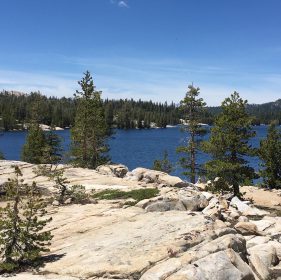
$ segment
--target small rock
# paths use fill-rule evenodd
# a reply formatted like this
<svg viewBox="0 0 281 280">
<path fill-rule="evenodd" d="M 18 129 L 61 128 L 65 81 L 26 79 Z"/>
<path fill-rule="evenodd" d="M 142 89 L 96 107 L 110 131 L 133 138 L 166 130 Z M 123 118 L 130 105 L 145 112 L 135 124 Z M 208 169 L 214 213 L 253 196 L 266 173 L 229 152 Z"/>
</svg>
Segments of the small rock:
<svg viewBox="0 0 281 280">
<path fill-rule="evenodd" d="M 259 233 L 256 225 L 250 222 L 238 222 L 235 226 L 236 231 L 243 235 L 260 235 L 260 233 Z"/>
<path fill-rule="evenodd" d="M 249 222 L 249 219 L 245 216 L 239 216 L 238 221 L 241 222 Z"/>
<path fill-rule="evenodd" d="M 72 202 L 72 198 L 69 198 L 65 200 L 64 203 L 64 204 L 68 205 L 66 204 L 71 204 Z"/>
<path fill-rule="evenodd" d="M 60 205 L 59 201 L 55 200 L 52 202 L 53 207 L 54 206 L 59 206 Z"/>
</svg>

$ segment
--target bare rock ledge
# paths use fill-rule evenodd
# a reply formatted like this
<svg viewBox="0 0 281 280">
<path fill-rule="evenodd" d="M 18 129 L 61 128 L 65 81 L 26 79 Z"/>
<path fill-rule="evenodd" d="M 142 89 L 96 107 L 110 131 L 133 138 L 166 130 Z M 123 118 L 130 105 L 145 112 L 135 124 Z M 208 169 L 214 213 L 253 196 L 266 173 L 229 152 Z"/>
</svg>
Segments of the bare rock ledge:
<svg viewBox="0 0 281 280">
<path fill-rule="evenodd" d="M 97 171 L 66 166 L 65 174 L 71 183 L 84 185 L 89 190 L 116 189 L 126 191 L 143 188 L 159 188 L 159 196 L 141 201 L 135 206 L 124 208 L 124 200 L 112 201 L 100 200 L 97 204 L 77 205 L 68 205 L 61 207 L 49 206 L 49 214 L 54 218 L 48 226 L 54 235 L 47 260 L 44 265 L 35 271 L 28 271 L 13 275 L 1 275 L 0 279 L 19 280 L 65 280 L 92 279 L 155 280 L 256 280 L 281 279 L 281 217 L 259 209 L 250 203 L 246 203 L 236 198 L 229 199 L 225 197 L 199 191 L 196 186 L 164 173 L 142 168 L 138 168 L 130 172 L 124 165 L 101 166 Z M 12 164 L 18 164 L 22 169 L 25 181 L 29 183 L 35 180 L 41 187 L 46 188 L 51 194 L 53 190 L 51 182 L 45 177 L 36 177 L 33 171 L 34 165 L 22 162 L 0 161 L 0 184 L 4 183 L 9 177 L 13 176 Z M 279 200 L 281 204 L 281 197 L 276 193 Z"/>
</svg>

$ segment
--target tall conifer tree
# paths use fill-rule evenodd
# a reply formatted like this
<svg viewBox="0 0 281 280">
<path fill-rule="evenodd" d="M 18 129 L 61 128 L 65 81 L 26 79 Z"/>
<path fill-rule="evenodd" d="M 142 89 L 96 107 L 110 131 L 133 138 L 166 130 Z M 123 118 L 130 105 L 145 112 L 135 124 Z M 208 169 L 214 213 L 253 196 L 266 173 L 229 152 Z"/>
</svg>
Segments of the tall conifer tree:
<svg viewBox="0 0 281 280">
<path fill-rule="evenodd" d="M 260 141 L 259 156 L 262 161 L 260 173 L 264 180 L 264 186 L 271 188 L 281 188 L 281 132 L 277 129 L 275 124 L 271 124 L 268 130 L 267 138 Z"/>
<path fill-rule="evenodd" d="M 103 103 L 100 91 L 96 91 L 91 74 L 87 71 L 81 81 L 78 82 L 81 88 L 81 92 L 77 90 L 75 96 L 78 102 L 74 126 L 71 131 L 73 163 L 77 166 L 87 168 L 95 168 L 99 165 L 108 161 L 108 157 L 104 154 L 109 150 L 106 141 L 109 134 L 109 128 L 106 122 Z"/>
<path fill-rule="evenodd" d="M 251 179 L 255 178 L 255 173 L 253 168 L 249 167 L 245 156 L 253 155 L 253 150 L 247 141 L 255 135 L 255 133 L 252 129 L 251 124 L 252 118 L 247 114 L 246 110 L 247 102 L 242 99 L 236 91 L 231 96 L 223 101 L 221 107 L 222 111 L 216 119 L 214 125 L 211 130 L 210 140 L 204 143 L 204 150 L 212 155 L 212 160 L 208 161 L 205 165 L 208 175 L 212 179 L 219 177 L 230 186 L 232 186 L 235 195 L 239 195 L 239 185 Z"/>
<path fill-rule="evenodd" d="M 202 135 L 206 134 L 206 130 L 202 128 L 199 121 L 202 116 L 202 113 L 206 104 L 205 103 L 202 98 L 198 98 L 200 91 L 198 87 L 196 88 L 192 85 L 188 85 L 188 91 L 185 97 L 181 102 L 181 108 L 184 113 L 185 120 L 188 124 L 185 129 L 189 135 L 188 141 L 186 146 L 181 146 L 176 149 L 178 153 L 184 154 L 184 156 L 180 158 L 180 163 L 184 170 L 183 174 L 190 177 L 191 182 L 195 183 L 196 176 L 200 171 L 200 166 L 197 162 L 197 154 L 200 149 L 200 142 Z"/>
<path fill-rule="evenodd" d="M 31 105 L 30 112 L 30 122 L 28 126 L 28 132 L 26 142 L 23 147 L 21 159 L 27 162 L 36 164 L 53 163 L 58 163 L 61 159 L 61 142 L 59 136 L 55 134 L 52 127 L 51 132 L 45 133 L 40 126 L 41 116 L 40 110 L 42 102 L 42 96 L 39 94 L 34 94 L 34 100 Z"/>
</svg>

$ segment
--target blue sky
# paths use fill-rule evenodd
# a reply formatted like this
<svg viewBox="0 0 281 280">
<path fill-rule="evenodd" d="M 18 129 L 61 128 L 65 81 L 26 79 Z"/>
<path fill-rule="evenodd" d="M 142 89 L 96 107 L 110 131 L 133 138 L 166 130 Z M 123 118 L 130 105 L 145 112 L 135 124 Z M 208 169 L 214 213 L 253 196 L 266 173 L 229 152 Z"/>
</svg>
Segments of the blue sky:
<svg viewBox="0 0 281 280">
<path fill-rule="evenodd" d="M 218 105 L 235 90 L 251 103 L 261 103 L 281 98 L 281 0 L 111 0 L 0 0 L 0 89 L 27 91 L 38 90 L 47 95 L 64 96 L 72 96 L 84 71 L 88 69 L 92 74 L 98 90 L 103 90 L 103 98 L 131 98 L 158 101 L 178 102 L 184 97 L 188 84 L 193 83 L 201 88 L 201 95 L 209 105 Z"/>
</svg>

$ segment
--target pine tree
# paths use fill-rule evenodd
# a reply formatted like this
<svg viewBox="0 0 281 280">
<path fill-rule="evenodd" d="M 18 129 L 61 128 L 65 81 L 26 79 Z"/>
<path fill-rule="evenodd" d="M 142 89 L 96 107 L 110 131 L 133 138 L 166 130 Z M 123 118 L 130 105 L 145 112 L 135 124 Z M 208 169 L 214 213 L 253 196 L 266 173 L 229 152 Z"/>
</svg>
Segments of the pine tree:
<svg viewBox="0 0 281 280">
<path fill-rule="evenodd" d="M 234 194 L 240 196 L 239 185 L 248 180 L 252 180 L 255 176 L 254 169 L 248 166 L 245 156 L 252 155 L 254 151 L 248 143 L 249 139 L 256 134 L 252 131 L 251 122 L 251 117 L 247 114 L 246 109 L 247 102 L 242 99 L 236 91 L 231 96 L 223 101 L 221 107 L 222 111 L 216 119 L 214 125 L 211 130 L 210 140 L 204 143 L 204 150 L 212 155 L 212 160 L 208 161 L 205 165 L 209 178 L 214 179 L 217 177 L 221 178 L 230 186 L 232 186 Z"/>
<path fill-rule="evenodd" d="M 37 164 L 45 163 L 44 160 L 46 156 L 46 152 L 49 148 L 47 144 L 46 137 L 43 130 L 40 128 L 39 124 L 35 123 L 32 123 L 29 127 L 28 133 L 27 135 L 26 142 L 23 147 L 21 159 L 26 162 Z"/>
<path fill-rule="evenodd" d="M 29 264 L 27 265 L 34 264 L 39 257 L 41 252 L 47 252 L 48 250 L 47 246 L 50 245 L 50 241 L 52 237 L 50 231 L 45 231 L 43 230 L 47 223 L 51 221 L 51 218 L 46 219 L 42 218 L 46 215 L 45 204 L 35 183 L 30 186 L 23 183 L 21 171 L 18 166 L 15 166 L 15 179 L 9 179 L 5 186 L 7 204 L 4 208 L 0 208 L 0 261 L 0 272 L 11 271 L 22 265 Z"/>
<path fill-rule="evenodd" d="M 260 174 L 264 181 L 264 185 L 270 188 L 281 188 L 281 132 L 277 129 L 275 124 L 271 124 L 268 130 L 267 138 L 260 141 L 260 147 L 258 152 L 259 156 L 262 161 L 262 169 L 260 170 Z"/>
<path fill-rule="evenodd" d="M 82 91 L 77 90 L 75 96 L 77 100 L 78 104 L 74 127 L 71 130 L 73 162 L 76 166 L 90 168 L 95 168 L 99 165 L 108 161 L 108 157 L 104 154 L 108 151 L 108 147 L 106 144 L 106 140 L 109 134 L 109 129 L 106 123 L 103 104 L 100 91 L 96 91 L 92 78 L 89 71 L 87 71 L 81 81 L 77 82 L 81 87 Z"/>
<path fill-rule="evenodd" d="M 62 150 L 63 152 L 61 145 L 61 137 L 54 132 L 54 127 L 52 127 L 50 131 L 46 132 L 45 133 L 46 142 L 46 146 L 43 152 L 43 158 L 42 163 L 49 164 L 55 164 L 59 163 L 62 159 Z"/>
<path fill-rule="evenodd" d="M 196 175 L 200 173 L 200 166 L 197 162 L 197 154 L 200 149 L 200 143 L 202 136 L 206 134 L 206 130 L 201 126 L 199 122 L 203 112 L 205 105 L 206 105 L 202 98 L 198 98 L 200 91 L 199 87 L 195 88 L 193 85 L 189 85 L 188 88 L 189 89 L 185 97 L 181 102 L 181 109 L 184 113 L 186 119 L 185 119 L 188 124 L 185 130 L 188 132 L 189 136 L 188 142 L 186 146 L 181 146 L 177 148 L 177 152 L 185 155 L 180 159 L 180 163 L 184 170 L 183 174 L 190 177 L 191 182 L 195 184 Z"/>
<path fill-rule="evenodd" d="M 37 93 L 32 95 L 33 100 L 30 105 L 30 117 L 27 138 L 22 150 L 22 154 L 21 159 L 27 162 L 37 164 L 50 163 L 56 163 L 61 160 L 61 152 L 62 150 L 60 145 L 61 143 L 59 136 L 54 133 L 54 128 L 52 128 L 50 132 L 44 132 L 40 126 L 40 122 L 42 118 L 41 114 L 42 100 L 44 100 L 44 97 Z"/>
<path fill-rule="evenodd" d="M 164 152 L 163 159 L 158 159 L 154 160 L 153 168 L 151 169 L 164 172 L 169 174 L 170 173 L 172 172 L 173 168 L 172 163 L 169 161 L 168 156 L 168 152 L 165 150 Z"/>
</svg>

